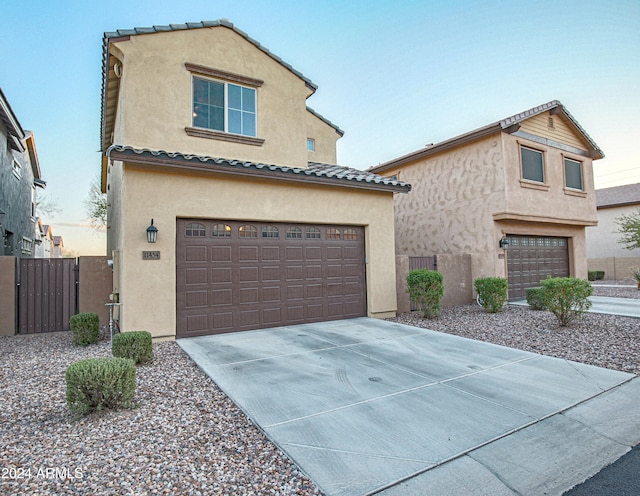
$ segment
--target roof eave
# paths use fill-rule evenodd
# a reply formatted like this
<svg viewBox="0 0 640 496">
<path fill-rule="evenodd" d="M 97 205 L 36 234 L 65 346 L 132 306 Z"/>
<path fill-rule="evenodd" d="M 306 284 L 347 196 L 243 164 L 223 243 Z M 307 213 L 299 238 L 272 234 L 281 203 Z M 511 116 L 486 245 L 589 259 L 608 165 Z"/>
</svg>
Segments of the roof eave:
<svg viewBox="0 0 640 496">
<path fill-rule="evenodd" d="M 180 154 L 165 154 L 164 158 L 154 154 L 148 150 L 139 150 L 113 145 L 106 151 L 109 159 L 135 164 L 194 171 L 210 172 L 242 176 L 257 179 L 265 179 L 303 183 L 315 185 L 321 185 L 389 192 L 409 192 L 411 187 L 407 184 L 403 185 L 397 185 L 332 177 L 324 177 L 311 173 L 304 173 L 302 168 L 282 167 L 264 164 L 255 164 L 255 167 L 246 167 L 243 161 L 219 160 L 208 157 L 187 156 Z"/>
<path fill-rule="evenodd" d="M 25 132 L 22 127 L 1 88 L 0 89 L 0 121 L 2 121 L 10 135 L 9 140 L 9 146 L 13 149 L 19 152 L 24 152 L 25 148 L 23 141 L 25 138 Z"/>
</svg>

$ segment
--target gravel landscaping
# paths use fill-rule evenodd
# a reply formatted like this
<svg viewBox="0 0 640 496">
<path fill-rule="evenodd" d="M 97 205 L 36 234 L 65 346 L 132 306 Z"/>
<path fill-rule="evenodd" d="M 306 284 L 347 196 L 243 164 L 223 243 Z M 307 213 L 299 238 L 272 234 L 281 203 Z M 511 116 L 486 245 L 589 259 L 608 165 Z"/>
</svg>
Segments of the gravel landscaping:
<svg viewBox="0 0 640 496">
<path fill-rule="evenodd" d="M 66 405 L 64 372 L 69 364 L 80 359 L 111 356 L 108 340 L 85 348 L 72 347 L 70 332 L 38 335 L 0 337 L 0 494 L 85 495 L 156 494 L 223 495 L 304 495 L 321 494 L 316 486 L 298 470 L 186 355 L 175 342 L 154 343 L 154 362 L 137 368 L 136 409 L 99 412 L 80 419 L 73 418 Z M 607 315 L 589 314 L 571 328 L 559 328 L 553 314 L 512 306 L 497 314 L 488 314 L 475 304 L 442 310 L 441 318 L 423 321 L 416 313 L 402 314 L 393 321 L 618 370 L 640 374 L 640 320 Z M 640 297 L 638 289 L 599 287 L 594 293 L 603 296 Z"/>
</svg>

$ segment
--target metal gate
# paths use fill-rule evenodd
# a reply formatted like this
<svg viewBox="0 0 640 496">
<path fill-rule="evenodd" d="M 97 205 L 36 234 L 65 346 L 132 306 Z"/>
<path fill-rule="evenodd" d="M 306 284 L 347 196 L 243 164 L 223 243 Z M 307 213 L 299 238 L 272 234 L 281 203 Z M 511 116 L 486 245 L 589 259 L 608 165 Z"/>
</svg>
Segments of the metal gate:
<svg viewBox="0 0 640 496">
<path fill-rule="evenodd" d="M 28 334 L 70 330 L 69 320 L 77 311 L 77 292 L 78 272 L 75 258 L 59 258 L 57 259 L 20 259 L 18 275 L 18 334 Z"/>
</svg>

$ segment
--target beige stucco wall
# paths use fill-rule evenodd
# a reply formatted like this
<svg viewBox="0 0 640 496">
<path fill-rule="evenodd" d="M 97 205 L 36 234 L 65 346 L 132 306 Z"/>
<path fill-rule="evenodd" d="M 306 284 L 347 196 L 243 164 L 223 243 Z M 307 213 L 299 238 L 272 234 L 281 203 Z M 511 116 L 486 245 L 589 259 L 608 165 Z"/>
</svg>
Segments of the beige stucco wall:
<svg viewBox="0 0 640 496">
<path fill-rule="evenodd" d="M 632 206 L 625 206 L 605 208 L 601 208 L 597 210 L 598 222 L 598 226 L 588 227 L 586 231 L 587 241 L 587 254 L 588 258 L 606 258 L 610 257 L 627 258 L 640 257 L 640 249 L 627 250 L 624 244 L 618 243 L 621 235 L 618 231 L 620 227 L 614 220 L 624 215 L 629 215 L 637 212 L 640 206 L 636 205 Z"/>
<path fill-rule="evenodd" d="M 122 206 L 130 214 L 121 218 L 121 235 L 126 241 L 121 248 L 119 268 L 121 312 L 121 328 L 126 331 L 135 330 L 147 330 L 156 337 L 175 336 L 176 316 L 176 217 L 204 217 L 221 219 L 365 225 L 367 265 L 367 303 L 369 316 L 384 317 L 394 315 L 396 310 L 395 271 L 393 220 L 393 195 L 389 193 L 292 183 L 259 181 L 225 175 L 160 172 L 125 164 L 126 172 L 124 176 Z M 152 217 L 158 230 L 158 242 L 154 245 L 147 244 L 145 231 Z M 141 260 L 144 250 L 160 250 L 161 260 Z"/>
<path fill-rule="evenodd" d="M 494 239 L 492 213 L 504 209 L 504 175 L 502 163 L 502 147 L 499 134 L 492 136 L 447 152 L 431 156 L 421 161 L 403 166 L 401 170 L 385 170 L 385 175 L 390 176 L 399 172 L 399 179 L 412 185 L 412 190 L 406 195 L 395 195 L 395 229 L 397 254 L 413 256 L 430 256 L 436 254 L 470 254 L 474 278 L 483 275 L 494 275 L 502 264 L 497 257 L 498 238 Z"/>
<path fill-rule="evenodd" d="M 505 210 L 507 214 L 524 216 L 531 220 L 570 224 L 580 224 L 584 225 L 597 222 L 592 163 L 591 159 L 555 148 L 503 133 L 502 138 L 503 142 L 506 180 L 505 185 Z M 520 144 L 540 151 L 544 153 L 546 187 L 542 189 L 536 184 L 521 180 Z M 582 162 L 584 192 L 578 192 L 565 188 L 564 157 Z"/>
<path fill-rule="evenodd" d="M 494 276 L 506 277 L 508 253 L 499 247 L 499 240 L 506 234 L 524 234 L 568 237 L 571 276 L 587 278 L 585 225 L 596 222 L 592 166 L 591 160 L 582 157 L 585 192 L 577 194 L 565 191 L 563 156 L 575 159 L 579 156 L 503 133 L 497 133 L 468 144 L 386 171 L 385 175 L 390 176 L 398 174 L 400 179 L 413 185 L 409 195 L 397 195 L 395 201 L 397 255 L 428 256 L 436 254 L 471 255 L 471 280 L 479 277 Z M 535 189 L 521 183 L 520 144 L 543 150 L 545 155 L 548 188 Z"/>
<path fill-rule="evenodd" d="M 331 164 L 336 164 L 337 160 L 336 143 L 340 136 L 335 129 L 331 127 L 310 112 L 307 112 L 307 138 L 311 138 L 315 140 L 315 149 L 313 152 L 307 151 L 307 160 L 310 162 L 317 162 Z"/>
<path fill-rule="evenodd" d="M 302 79 L 232 30 L 225 27 L 207 28 L 132 36 L 127 40 L 114 43 L 111 52 L 124 63 L 120 84 L 119 105 L 114 136 L 115 143 L 141 148 L 145 148 L 301 167 L 307 166 L 306 142 L 310 119 L 305 100 L 312 92 Z M 257 88 L 257 137 L 265 140 L 264 144 L 257 146 L 188 136 L 184 128 L 192 126 L 192 74 L 184 67 L 186 62 L 265 81 L 263 85 Z M 325 133 L 318 133 L 317 141 L 323 157 L 334 158 L 327 150 L 333 146 L 335 155 L 335 130 L 316 118 L 320 124 L 314 122 L 314 127 L 326 126 L 333 134 L 329 143 L 322 143 Z"/>
</svg>

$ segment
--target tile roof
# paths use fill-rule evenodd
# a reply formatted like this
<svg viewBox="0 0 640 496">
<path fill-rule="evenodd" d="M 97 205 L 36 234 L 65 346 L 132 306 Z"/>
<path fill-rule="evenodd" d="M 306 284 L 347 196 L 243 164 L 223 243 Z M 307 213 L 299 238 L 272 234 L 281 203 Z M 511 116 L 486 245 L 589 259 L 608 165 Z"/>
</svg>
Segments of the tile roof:
<svg viewBox="0 0 640 496">
<path fill-rule="evenodd" d="M 232 22 L 227 19 L 217 19 L 219 20 L 184 23 L 185 24 L 155 25 L 151 27 L 137 27 L 130 29 L 119 29 L 115 31 L 104 33 L 105 47 L 108 39 L 122 37 L 156 33 L 216 27 L 222 26 L 232 30 L 244 38 L 255 46 L 299 77 L 315 91 L 318 87 L 313 82 L 258 42 L 252 38 L 246 33 L 235 26 Z"/>
<path fill-rule="evenodd" d="M 634 183 L 636 184 L 631 184 L 607 188 L 596 190 L 596 206 L 600 208 L 629 205 L 640 205 L 640 183 Z"/>
<path fill-rule="evenodd" d="M 419 150 L 368 169 L 374 172 L 381 172 L 414 160 L 450 149 L 500 131 L 509 132 L 517 131 L 519 124 L 528 119 L 549 110 L 558 109 L 557 112 L 562 112 L 566 117 L 576 128 L 593 149 L 593 159 L 601 159 L 605 156 L 602 151 L 559 100 L 549 102 L 479 128 L 435 144 L 431 144 Z"/>
<path fill-rule="evenodd" d="M 369 172 L 337 165 L 309 162 L 307 167 L 293 167 L 244 161 L 193 155 L 176 152 L 157 151 L 146 149 L 137 149 L 129 146 L 113 145 L 107 151 L 107 156 L 113 160 L 117 160 L 154 165 L 194 168 L 232 174 L 253 175 L 257 177 L 263 177 L 268 176 L 274 179 L 312 182 L 318 184 L 323 184 L 400 192 L 409 192 L 411 188 L 409 184 Z"/>
</svg>

